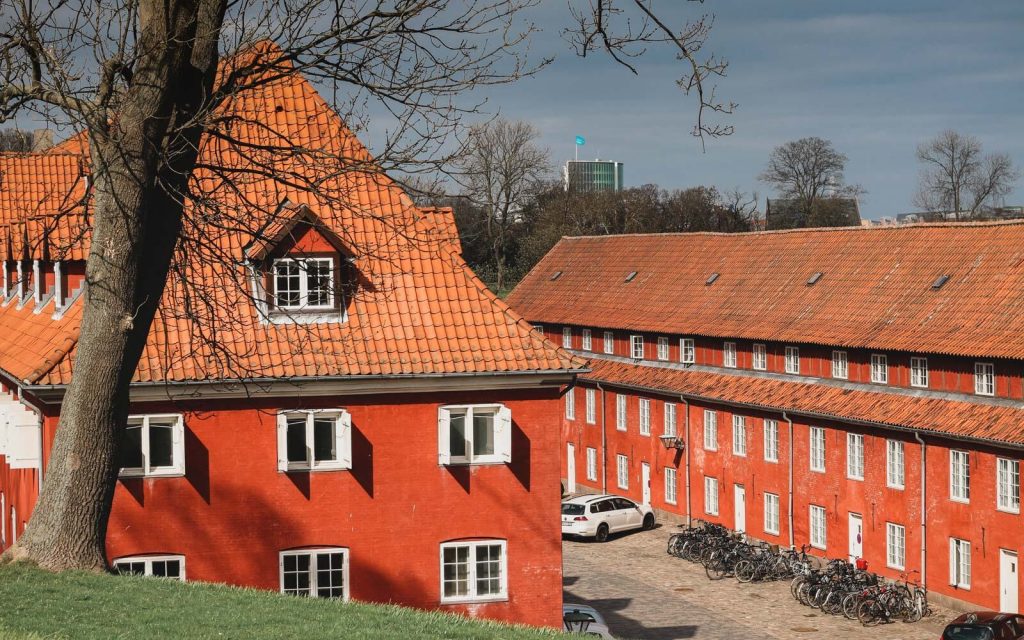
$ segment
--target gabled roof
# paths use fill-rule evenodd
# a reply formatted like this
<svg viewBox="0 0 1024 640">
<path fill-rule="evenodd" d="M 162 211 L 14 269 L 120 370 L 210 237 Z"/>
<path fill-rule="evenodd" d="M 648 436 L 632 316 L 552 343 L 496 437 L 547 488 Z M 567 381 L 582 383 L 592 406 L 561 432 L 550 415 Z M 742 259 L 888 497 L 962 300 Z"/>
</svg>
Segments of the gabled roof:
<svg viewBox="0 0 1024 640">
<path fill-rule="evenodd" d="M 702 233 L 563 238 L 534 268 L 508 298 L 510 304 L 531 321 L 689 335 L 987 357 L 1024 358 L 1024 223 L 1013 222 L 918 225 L 905 227 L 818 229 L 732 234 Z M 938 288 L 932 287 L 943 274 L 950 278 Z M 813 285 L 807 283 L 814 273 L 823 274 Z M 627 273 L 638 272 L 632 282 L 625 282 Z M 714 273 L 720 274 L 711 285 L 706 283 Z"/>
</svg>

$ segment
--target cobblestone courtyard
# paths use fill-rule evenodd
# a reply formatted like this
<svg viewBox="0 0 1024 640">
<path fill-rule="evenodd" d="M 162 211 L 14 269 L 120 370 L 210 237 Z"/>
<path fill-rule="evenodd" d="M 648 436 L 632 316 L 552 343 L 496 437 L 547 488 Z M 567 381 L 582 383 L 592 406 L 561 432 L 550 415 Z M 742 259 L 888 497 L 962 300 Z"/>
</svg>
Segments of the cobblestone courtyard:
<svg viewBox="0 0 1024 640">
<path fill-rule="evenodd" d="M 666 555 L 666 542 L 675 525 L 664 525 L 650 531 L 618 536 L 603 544 L 564 540 L 564 602 L 591 604 L 603 614 L 616 638 L 663 640 L 698 638 L 704 640 L 819 638 L 834 640 L 936 640 L 952 613 L 944 611 L 913 625 L 895 623 L 867 629 L 854 621 L 821 614 L 796 602 L 790 595 L 788 583 L 741 584 L 731 578 L 713 582 L 706 577 L 703 567 Z"/>
</svg>

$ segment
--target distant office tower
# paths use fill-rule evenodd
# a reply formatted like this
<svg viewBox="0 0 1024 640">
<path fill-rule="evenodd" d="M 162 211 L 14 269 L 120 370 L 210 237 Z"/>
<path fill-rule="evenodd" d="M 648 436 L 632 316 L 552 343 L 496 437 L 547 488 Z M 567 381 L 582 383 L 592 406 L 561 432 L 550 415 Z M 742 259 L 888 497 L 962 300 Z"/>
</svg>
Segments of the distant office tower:
<svg viewBox="0 0 1024 640">
<path fill-rule="evenodd" d="M 593 161 L 567 161 L 564 170 L 564 182 L 566 190 L 576 192 L 590 192 L 610 190 L 618 191 L 623 188 L 623 163 L 598 159 Z"/>
</svg>

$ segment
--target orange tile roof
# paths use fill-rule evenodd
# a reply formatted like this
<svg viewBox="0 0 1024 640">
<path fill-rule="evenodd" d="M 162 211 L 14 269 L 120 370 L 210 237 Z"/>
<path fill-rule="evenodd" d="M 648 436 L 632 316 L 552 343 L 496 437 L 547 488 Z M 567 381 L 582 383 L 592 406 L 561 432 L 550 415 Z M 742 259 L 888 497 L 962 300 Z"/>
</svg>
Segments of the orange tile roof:
<svg viewBox="0 0 1024 640">
<path fill-rule="evenodd" d="M 920 225 L 882 228 L 813 229 L 735 234 L 700 233 L 562 238 L 509 296 L 509 303 L 531 321 L 690 335 L 755 339 L 879 349 L 1012 358 L 1024 356 L 1024 222 Z M 938 290 L 931 286 L 944 273 L 951 278 Z M 806 282 L 816 271 L 824 275 L 811 287 Z M 720 274 L 713 284 L 706 284 L 712 273 Z M 633 270 L 638 273 L 630 283 L 624 280 Z"/>
<path fill-rule="evenodd" d="M 86 183 L 82 155 L 48 152 L 39 154 L 0 153 L 0 247 L 10 244 L 10 256 L 32 259 L 73 260 L 84 259 L 88 251 L 88 227 L 85 214 Z"/>
<path fill-rule="evenodd" d="M 997 405 L 953 400 L 937 397 L 917 397 L 881 391 L 861 391 L 820 382 L 794 381 L 632 363 L 595 358 L 590 361 L 592 372 L 580 377 L 584 379 L 685 396 L 776 411 L 789 411 L 800 414 L 924 431 L 964 438 L 1024 445 L 1024 408 L 1007 403 Z"/>
<path fill-rule="evenodd" d="M 439 240 L 435 223 L 427 220 L 396 183 L 373 167 L 369 153 L 305 79 L 293 73 L 235 95 L 218 114 L 231 136 L 204 137 L 192 186 L 193 193 L 204 193 L 204 204 L 190 204 L 185 211 L 187 234 L 178 251 L 179 272 L 170 279 L 135 376 L 137 382 L 316 376 L 369 376 L 507 373 L 582 369 L 585 362 L 549 342 L 484 286 L 457 254 Z M 263 321 L 251 299 L 249 272 L 239 264 L 247 247 L 273 224 L 272 217 L 286 199 L 294 206 L 306 206 L 348 246 L 355 248 L 354 265 L 360 281 L 345 323 L 275 324 Z M 0 368 L 35 384 L 66 384 L 70 379 L 79 316 L 69 313 L 60 321 L 11 305 L 0 311 Z M 311 151 L 306 155 L 279 152 L 282 142 Z M 316 191 L 295 185 L 316 181 Z M 35 339 L 31 349 L 18 351 Z"/>
</svg>

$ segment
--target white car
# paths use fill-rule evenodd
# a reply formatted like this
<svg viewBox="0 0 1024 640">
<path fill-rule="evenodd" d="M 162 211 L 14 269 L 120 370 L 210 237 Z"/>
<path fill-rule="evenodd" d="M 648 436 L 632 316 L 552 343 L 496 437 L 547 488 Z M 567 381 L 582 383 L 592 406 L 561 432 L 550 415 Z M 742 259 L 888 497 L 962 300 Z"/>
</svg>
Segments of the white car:
<svg viewBox="0 0 1024 640">
<path fill-rule="evenodd" d="M 561 503 L 561 530 L 563 535 L 585 537 L 591 537 L 600 542 L 606 541 L 610 533 L 638 529 L 651 530 L 655 525 L 655 517 L 651 506 L 638 504 L 626 498 L 612 495 L 585 495 L 566 500 Z"/>
</svg>

